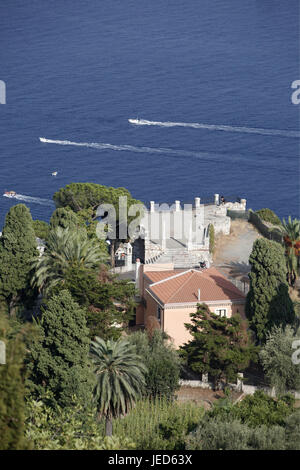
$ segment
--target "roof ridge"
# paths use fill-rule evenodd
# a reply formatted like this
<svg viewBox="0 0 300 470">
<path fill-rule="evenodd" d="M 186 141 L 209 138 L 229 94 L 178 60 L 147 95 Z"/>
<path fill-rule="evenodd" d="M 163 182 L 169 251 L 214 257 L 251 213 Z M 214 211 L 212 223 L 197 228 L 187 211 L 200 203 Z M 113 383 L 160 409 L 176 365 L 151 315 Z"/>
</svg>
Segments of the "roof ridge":
<svg viewBox="0 0 300 470">
<path fill-rule="evenodd" d="M 186 281 L 182 284 L 178 290 L 169 297 L 167 301 L 169 301 L 185 287 L 186 283 L 190 281 L 192 277 L 196 274 L 197 275 L 198 273 L 193 269 L 191 269 L 192 275 L 186 279 Z"/>
<path fill-rule="evenodd" d="M 187 270 L 176 274 L 166 278 L 159 281 L 157 281 L 149 285 L 149 287 L 155 286 L 157 285 L 173 279 L 178 277 L 189 272 L 193 270 L 192 267 L 191 269 L 187 269 Z"/>
</svg>

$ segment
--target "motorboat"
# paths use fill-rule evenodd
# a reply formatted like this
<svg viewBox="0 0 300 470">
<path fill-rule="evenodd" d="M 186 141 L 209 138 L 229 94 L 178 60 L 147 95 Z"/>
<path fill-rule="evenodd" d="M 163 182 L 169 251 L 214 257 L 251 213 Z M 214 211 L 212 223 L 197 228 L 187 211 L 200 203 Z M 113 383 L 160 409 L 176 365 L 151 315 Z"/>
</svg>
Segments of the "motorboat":
<svg viewBox="0 0 300 470">
<path fill-rule="evenodd" d="M 15 198 L 17 193 L 14 191 L 5 191 L 3 195 L 3 196 L 11 198 Z"/>
<path fill-rule="evenodd" d="M 51 173 L 53 175 L 51 176 L 56 176 L 58 172 L 56 171 L 55 171 Z"/>
</svg>

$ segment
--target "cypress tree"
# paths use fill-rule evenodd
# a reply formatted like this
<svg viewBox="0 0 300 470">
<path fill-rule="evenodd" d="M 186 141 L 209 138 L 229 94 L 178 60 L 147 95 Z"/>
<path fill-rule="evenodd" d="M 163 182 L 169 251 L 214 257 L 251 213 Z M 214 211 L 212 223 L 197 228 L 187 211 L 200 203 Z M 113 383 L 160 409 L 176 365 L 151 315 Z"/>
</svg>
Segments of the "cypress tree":
<svg viewBox="0 0 300 470">
<path fill-rule="evenodd" d="M 52 405 L 56 403 L 62 406 L 70 405 L 73 395 L 85 400 L 90 399 L 92 391 L 91 374 L 89 368 L 88 356 L 89 350 L 89 331 L 86 326 L 85 313 L 73 299 L 68 290 L 62 290 L 59 294 L 53 295 L 42 309 L 42 319 L 39 326 L 41 336 L 31 345 L 31 353 L 32 359 L 29 365 L 30 372 L 29 383 L 34 395 L 40 396 L 45 392 L 49 392 L 53 395 Z"/>
<path fill-rule="evenodd" d="M 276 242 L 262 238 L 258 238 L 254 243 L 252 251 L 249 260 L 251 267 L 251 271 L 249 275 L 250 281 L 250 288 L 246 302 L 246 315 L 249 321 L 251 328 L 255 333 L 260 342 L 265 341 L 266 335 L 274 325 L 285 327 L 286 324 L 292 324 L 295 319 L 294 307 L 289 295 L 288 286 L 286 279 L 287 270 L 283 247 Z"/>
<path fill-rule="evenodd" d="M 13 337 L 11 335 L 11 329 L 9 324 L 4 318 L 3 314 L 1 314 L 0 335 L 0 339 L 3 340 L 6 346 L 6 363 L 0 365 L 0 450 L 18 450 L 28 448 L 27 444 L 24 437 L 24 421 L 25 417 L 24 412 L 25 405 L 24 398 L 25 393 L 23 360 L 24 356 L 24 344 L 20 335 Z"/>
<path fill-rule="evenodd" d="M 15 313 L 16 305 L 28 295 L 31 272 L 31 263 L 38 255 L 37 244 L 33 226 L 33 221 L 29 209 L 22 203 L 12 207 L 6 216 L 5 223 L 0 241 L 0 297 L 6 301 L 11 314 Z"/>
</svg>

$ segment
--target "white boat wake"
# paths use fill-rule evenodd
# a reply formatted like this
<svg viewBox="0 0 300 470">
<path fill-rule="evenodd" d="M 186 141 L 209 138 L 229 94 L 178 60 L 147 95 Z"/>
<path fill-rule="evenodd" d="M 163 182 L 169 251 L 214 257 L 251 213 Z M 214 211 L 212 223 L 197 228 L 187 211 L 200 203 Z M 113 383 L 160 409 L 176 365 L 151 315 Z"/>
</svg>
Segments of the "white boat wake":
<svg viewBox="0 0 300 470">
<path fill-rule="evenodd" d="M 11 199 L 15 199 L 29 203 L 34 203 L 47 206 L 53 206 L 54 204 L 51 200 L 40 198 L 28 196 L 20 194 L 16 194 L 12 197 L 5 194 L 2 195 L 5 197 L 7 197 Z"/>
<path fill-rule="evenodd" d="M 130 145 L 116 145 L 105 143 L 98 143 L 76 142 L 65 140 L 53 140 L 40 137 L 40 142 L 61 145 L 68 145 L 85 147 L 94 148 L 100 150 L 126 151 L 138 153 L 142 153 L 171 155 L 184 157 L 205 158 L 211 160 L 215 160 L 219 161 L 224 159 L 224 155 L 215 153 L 205 152 L 198 152 L 183 150 L 179 150 L 167 148 L 139 147 L 134 146 Z M 240 157 L 235 157 L 229 156 L 225 158 L 236 160 L 240 160 Z"/>
<path fill-rule="evenodd" d="M 39 137 L 40 141 L 44 143 L 60 145 L 67 145 L 72 146 L 93 148 L 99 150 L 125 151 L 146 154 L 154 154 L 176 156 L 180 158 L 187 157 L 203 160 L 221 162 L 228 161 L 240 163 L 243 162 L 257 166 L 270 168 L 270 162 L 269 158 L 261 158 L 254 160 L 247 156 L 243 156 L 239 154 L 233 155 L 231 154 L 217 153 L 201 151 L 200 152 L 167 148 L 139 147 L 128 145 L 116 145 L 105 143 L 76 142 L 67 140 L 57 140 L 47 139 L 43 137 Z M 280 159 L 285 163 L 286 159 L 286 156 L 276 156 L 277 164 Z"/>
<path fill-rule="evenodd" d="M 275 129 L 256 128 L 235 126 L 223 125 L 216 125 L 201 123 L 172 122 L 167 122 L 153 121 L 141 119 L 127 119 L 132 124 L 142 126 L 146 126 L 173 127 L 185 127 L 199 129 L 205 129 L 213 131 L 237 132 L 241 133 L 258 134 L 262 135 L 279 136 L 294 138 L 300 138 L 300 132 L 298 131 Z"/>
</svg>

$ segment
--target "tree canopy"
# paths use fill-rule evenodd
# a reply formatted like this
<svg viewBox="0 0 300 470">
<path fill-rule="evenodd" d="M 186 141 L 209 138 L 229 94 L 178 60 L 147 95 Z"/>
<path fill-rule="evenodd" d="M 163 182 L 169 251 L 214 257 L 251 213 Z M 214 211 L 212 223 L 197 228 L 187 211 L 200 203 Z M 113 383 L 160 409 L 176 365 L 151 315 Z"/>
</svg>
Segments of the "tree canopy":
<svg viewBox="0 0 300 470">
<path fill-rule="evenodd" d="M 28 364 L 30 375 L 28 383 L 33 395 L 43 397 L 47 392 L 51 392 L 53 405 L 57 403 L 62 406 L 67 406 L 75 395 L 80 399 L 87 399 L 91 396 L 92 382 L 88 358 L 89 346 L 88 330 L 86 326 L 85 313 L 73 299 L 68 291 L 64 290 L 50 298 L 42 309 L 42 318 L 39 324 L 39 337 L 34 340 L 30 348 L 31 354 Z"/>
<path fill-rule="evenodd" d="M 30 297 L 30 290 L 31 268 L 32 263 L 38 256 L 37 244 L 33 226 L 33 221 L 29 209 L 23 204 L 18 204 L 10 209 L 6 216 L 5 223 L 0 240 L 0 297 L 6 301 L 11 314 L 15 313 L 16 306 Z"/>
<path fill-rule="evenodd" d="M 111 263 L 114 267 L 114 258 L 116 246 L 116 242 L 129 239 L 130 237 L 126 229 L 125 222 L 120 213 L 120 197 L 127 197 L 125 208 L 126 210 L 127 225 L 131 224 L 138 217 L 138 221 L 142 215 L 142 205 L 141 201 L 134 199 L 129 191 L 124 188 L 115 188 L 93 183 L 71 183 L 54 194 L 53 198 L 57 207 L 63 207 L 72 209 L 89 227 L 91 233 L 95 233 L 97 225 L 96 220 L 98 215 L 96 210 L 100 204 L 109 204 L 113 206 L 115 211 L 115 226 L 110 227 L 110 223 L 107 219 L 108 225 L 105 225 L 106 211 L 104 211 L 103 217 L 103 223 L 106 227 L 101 236 L 111 239 Z M 129 208 L 134 205 L 140 205 L 137 214 L 129 215 Z"/>
<path fill-rule="evenodd" d="M 155 397 L 160 397 L 164 396 L 168 398 L 173 398 L 175 391 L 179 388 L 180 366 L 180 359 L 178 353 L 169 341 L 165 333 L 159 330 L 154 330 L 152 337 L 144 332 L 139 331 L 129 335 L 128 340 L 130 343 L 135 345 L 137 352 L 141 359 L 148 369 L 145 378 L 146 383 L 145 392 L 148 396 Z"/>
<path fill-rule="evenodd" d="M 135 286 L 127 280 L 120 280 L 110 273 L 105 266 L 101 266 L 99 272 L 90 270 L 83 267 L 77 268 L 71 268 L 66 274 L 63 284 L 57 285 L 55 291 L 62 289 L 68 289 L 74 299 L 81 307 L 85 309 L 88 329 L 90 337 L 99 336 L 104 339 L 118 339 L 124 328 L 128 326 L 128 322 L 133 318 L 134 314 L 135 303 L 134 299 L 135 293 Z"/>
<path fill-rule="evenodd" d="M 147 370 L 146 366 L 141 362 L 141 358 L 137 355 L 134 346 L 129 344 L 127 340 L 120 339 L 116 342 L 109 340 L 106 342 L 97 336 L 91 344 L 91 350 L 90 354 L 94 365 L 94 370 L 96 377 L 96 384 L 94 390 L 94 397 L 99 415 L 99 417 L 104 416 L 106 419 L 106 435 L 112 435 L 112 418 L 128 413 L 134 405 L 138 397 L 142 393 L 145 382 L 144 374 Z"/>
<path fill-rule="evenodd" d="M 58 283 L 64 283 L 66 277 L 70 269 L 83 267 L 92 270 L 97 270 L 102 262 L 107 260 L 107 256 L 93 240 L 89 240 L 86 233 L 79 233 L 68 228 L 63 229 L 59 226 L 50 231 L 46 243 L 46 247 L 44 252 L 41 257 L 35 260 L 32 265 L 34 272 L 31 283 L 41 289 L 45 287 L 47 288 L 52 287 Z"/>
<path fill-rule="evenodd" d="M 207 373 L 211 375 L 217 384 L 220 380 L 231 381 L 235 381 L 237 377 L 237 372 L 244 370 L 255 356 L 255 349 L 251 343 L 245 326 L 239 316 L 235 315 L 229 318 L 219 316 L 211 312 L 206 304 L 198 304 L 197 312 L 190 314 L 191 322 L 184 325 L 192 336 L 191 340 L 180 348 L 182 357 L 186 360 L 188 366 L 196 373 Z"/>
<path fill-rule="evenodd" d="M 259 238 L 254 242 L 252 251 L 249 260 L 251 267 L 251 271 L 249 275 L 250 281 L 250 289 L 247 295 L 246 306 L 246 314 L 252 329 L 255 333 L 259 341 L 265 341 L 266 335 L 273 325 L 281 325 L 292 324 L 295 319 L 294 307 L 289 295 L 286 277 L 287 273 L 283 247 L 279 243 L 267 240 L 263 238 Z"/>
<path fill-rule="evenodd" d="M 259 354 L 261 362 L 263 366 L 265 375 L 272 387 L 275 387 L 276 394 L 283 394 L 289 391 L 300 391 L 300 365 L 292 363 L 292 355 L 294 351 L 292 345 L 295 340 L 300 340 L 300 329 L 297 334 L 289 324 L 284 328 L 275 325 L 267 335 L 266 342 Z"/>
<path fill-rule="evenodd" d="M 25 404 L 24 398 L 25 396 L 25 378 L 24 367 L 25 345 L 23 338 L 28 329 L 24 328 L 23 334 L 15 328 L 5 316 L 0 314 L 0 340 L 3 340 L 6 346 L 6 364 L 0 364 L 0 450 L 14 450 L 27 449 L 30 447 L 24 436 Z"/>
</svg>

